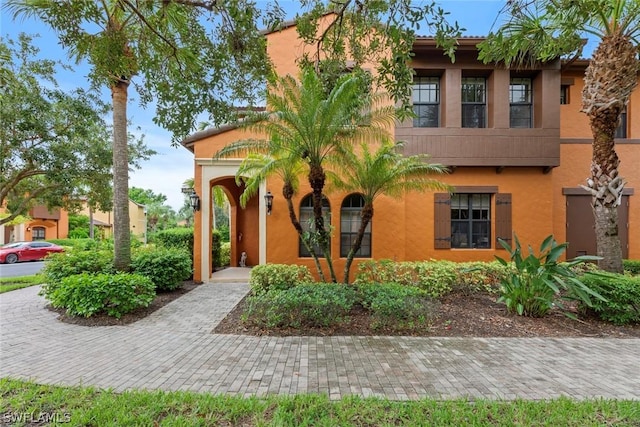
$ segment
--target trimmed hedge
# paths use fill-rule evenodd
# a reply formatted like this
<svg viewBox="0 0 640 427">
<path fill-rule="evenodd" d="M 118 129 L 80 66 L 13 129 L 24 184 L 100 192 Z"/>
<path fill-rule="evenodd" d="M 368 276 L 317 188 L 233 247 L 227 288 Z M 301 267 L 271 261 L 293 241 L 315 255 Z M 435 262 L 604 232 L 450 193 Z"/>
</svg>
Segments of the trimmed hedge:
<svg viewBox="0 0 640 427">
<path fill-rule="evenodd" d="M 630 260 L 623 260 L 623 263 L 624 271 L 630 274 L 635 275 L 640 275 L 640 260 L 632 260 L 628 259 Z"/>
<path fill-rule="evenodd" d="M 624 275 L 603 272 L 595 274 L 591 273 L 585 274 L 582 278 L 583 283 L 604 297 L 606 301 L 593 298 L 591 308 L 583 306 L 584 311 L 593 311 L 602 319 L 618 325 L 640 322 L 640 277 L 632 277 Z"/>
<path fill-rule="evenodd" d="M 113 265 L 113 253 L 110 251 L 70 251 L 70 252 L 51 254 L 47 257 L 42 272 L 46 285 L 42 285 L 46 296 L 47 287 L 53 287 L 58 285 L 64 278 L 84 273 L 111 273 L 115 272 Z"/>
<path fill-rule="evenodd" d="M 431 297 L 438 298 L 454 290 L 467 293 L 482 292 L 497 293 L 501 279 L 508 274 L 510 268 L 500 265 L 497 261 L 491 262 L 478 262 L 458 263 L 451 261 L 396 262 L 391 260 L 376 260 L 360 262 L 354 284 L 375 283 L 395 283 L 405 286 L 414 286 L 424 291 Z"/>
<path fill-rule="evenodd" d="M 85 273 L 64 278 L 54 290 L 47 295 L 53 307 L 60 308 L 65 308 L 68 315 L 89 317 L 99 313 L 104 313 L 117 318 L 138 308 L 149 306 L 155 296 L 155 287 L 149 278 L 140 275 L 127 273 L 109 274 L 89 274 Z"/>
<path fill-rule="evenodd" d="M 292 288 L 298 285 L 312 283 L 313 279 L 307 267 L 305 266 L 278 264 L 265 264 L 256 266 L 252 268 L 249 283 L 250 287 L 253 294 L 263 294 L 273 290 L 284 290 Z"/>
<path fill-rule="evenodd" d="M 231 246 L 230 242 L 222 242 L 221 245 L 221 249 L 220 262 L 221 266 L 229 266 L 230 264 L 230 254 Z"/>
<path fill-rule="evenodd" d="M 157 291 L 170 291 L 178 288 L 182 286 L 182 282 L 192 277 L 192 262 L 188 252 L 182 249 L 157 247 L 155 248 L 146 248 L 136 250 L 132 255 L 132 261 L 131 265 L 133 272 L 147 277 L 151 279 L 155 286 Z"/>
<path fill-rule="evenodd" d="M 414 287 L 391 283 L 387 284 L 364 284 L 357 286 L 362 306 L 370 312 L 372 317 L 371 327 L 374 329 L 411 330 L 429 325 L 432 321 L 435 313 L 435 303 L 428 297 L 424 291 Z"/>
<path fill-rule="evenodd" d="M 186 250 L 192 260 L 193 258 L 194 234 L 194 228 L 169 228 L 155 233 L 154 238 L 157 245 L 167 248 L 174 248 Z"/>
<path fill-rule="evenodd" d="M 304 283 L 288 289 L 278 290 L 252 295 L 248 299 L 248 306 L 243 320 L 249 324 L 265 327 L 289 327 L 293 328 L 308 327 L 329 327 L 338 325 L 348 320 L 348 314 L 356 300 L 356 292 L 354 288 L 340 284 L 326 283 Z"/>
</svg>

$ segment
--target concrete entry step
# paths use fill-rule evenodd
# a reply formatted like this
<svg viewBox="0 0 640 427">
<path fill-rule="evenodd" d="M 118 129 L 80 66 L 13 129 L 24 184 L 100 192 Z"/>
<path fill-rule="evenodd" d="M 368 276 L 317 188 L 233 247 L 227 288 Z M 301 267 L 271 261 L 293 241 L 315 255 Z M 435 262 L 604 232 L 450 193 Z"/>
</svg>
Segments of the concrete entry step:
<svg viewBox="0 0 640 427">
<path fill-rule="evenodd" d="M 249 281 L 251 269 L 250 267 L 230 267 L 217 271 L 213 273 L 211 279 L 207 282 L 212 283 L 248 283 Z"/>
</svg>

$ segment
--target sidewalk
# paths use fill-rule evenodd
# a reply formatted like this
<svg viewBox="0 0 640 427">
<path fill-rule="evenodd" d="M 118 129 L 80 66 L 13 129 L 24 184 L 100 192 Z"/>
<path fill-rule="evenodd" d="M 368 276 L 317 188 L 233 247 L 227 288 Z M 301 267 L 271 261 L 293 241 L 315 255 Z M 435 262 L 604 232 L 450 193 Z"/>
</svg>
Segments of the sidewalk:
<svg viewBox="0 0 640 427">
<path fill-rule="evenodd" d="M 46 301 L 37 295 L 40 287 L 31 287 L 0 295 L 0 377 L 26 378 L 41 383 L 71 385 L 89 385 L 121 391 L 127 389 L 191 390 L 201 392 L 246 395 L 324 393 L 336 399 L 346 395 L 377 396 L 398 400 L 426 397 L 439 398 L 542 399 L 566 396 L 578 399 L 593 398 L 640 399 L 640 339 L 554 338 L 431 338 L 409 337 L 260 337 L 212 334 L 213 328 L 249 290 L 245 283 L 206 283 L 140 321 L 129 326 L 87 327 L 66 324 L 56 320 L 57 314 L 45 309 Z"/>
</svg>

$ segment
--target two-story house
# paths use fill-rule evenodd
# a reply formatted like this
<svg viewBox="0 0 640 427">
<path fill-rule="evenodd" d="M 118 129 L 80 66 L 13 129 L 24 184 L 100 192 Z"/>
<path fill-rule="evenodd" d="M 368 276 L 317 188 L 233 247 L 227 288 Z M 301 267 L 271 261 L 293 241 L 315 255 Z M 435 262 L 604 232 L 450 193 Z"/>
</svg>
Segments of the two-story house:
<svg viewBox="0 0 640 427">
<path fill-rule="evenodd" d="M 510 240 L 515 232 L 523 243 L 535 246 L 552 233 L 557 240 L 570 242 L 568 256 L 595 252 L 595 237 L 589 196 L 580 186 L 590 174 L 591 134 L 586 116 L 579 111 L 586 59 L 568 65 L 558 60 L 525 70 L 512 70 L 478 61 L 477 38 L 460 39 L 455 64 L 446 57 L 431 38 L 417 38 L 414 44 L 414 67 L 413 104 L 417 118 L 396 124 L 395 139 L 406 141 L 405 154 L 427 153 L 432 156 L 431 160 L 448 166 L 452 172 L 441 179 L 456 188 L 453 194 L 433 192 L 409 193 L 401 201 L 382 197 L 376 201 L 374 217 L 358 259 L 378 259 L 409 260 L 446 259 L 458 261 L 489 260 L 506 255 L 496 239 Z M 313 265 L 290 222 L 280 183 L 276 178 L 270 179 L 243 210 L 238 202 L 242 189 L 236 186 L 234 177 L 241 159 L 212 160 L 212 155 L 226 144 L 250 136 L 233 125 L 197 132 L 182 142 L 195 156 L 195 189 L 201 200 L 201 210 L 195 214 L 195 280 L 207 280 L 211 271 L 211 193 L 213 186 L 222 185 L 231 202 L 231 263 L 236 266 L 242 251 L 247 253 L 247 264 L 282 263 Z M 640 90 L 632 94 L 616 143 L 621 162 L 620 171 L 627 182 L 620 218 L 624 257 L 640 259 L 640 202 L 634 192 L 640 185 Z M 342 269 L 356 224 L 361 201 L 358 195 L 336 192 L 327 194 L 333 234 L 331 248 L 336 268 Z M 278 73 L 297 75 L 296 61 L 305 47 L 297 38 L 295 28 L 288 27 L 280 31 L 266 34 L 268 51 Z M 303 181 L 295 200 L 302 224 L 311 214 L 310 187 Z M 263 198 L 268 190 L 274 196 L 269 216 Z"/>
</svg>

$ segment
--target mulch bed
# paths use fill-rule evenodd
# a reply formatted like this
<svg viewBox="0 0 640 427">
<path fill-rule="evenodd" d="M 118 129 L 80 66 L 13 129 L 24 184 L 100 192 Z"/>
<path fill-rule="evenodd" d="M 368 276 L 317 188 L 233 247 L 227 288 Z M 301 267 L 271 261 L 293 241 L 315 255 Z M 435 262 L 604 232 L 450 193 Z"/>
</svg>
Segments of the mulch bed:
<svg viewBox="0 0 640 427">
<path fill-rule="evenodd" d="M 246 305 L 246 298 L 239 303 L 212 332 L 220 334 L 232 334 L 262 336 L 352 336 L 392 335 L 454 337 L 597 337 L 620 338 L 640 338 L 640 324 L 624 326 L 617 326 L 589 316 L 579 315 L 579 320 L 570 319 L 558 310 L 552 310 L 550 314 L 542 318 L 534 318 L 518 316 L 507 313 L 505 306 L 495 302 L 496 297 L 485 294 L 466 295 L 462 293 L 452 293 L 440 301 L 435 307 L 434 318 L 430 326 L 408 332 L 385 329 L 372 329 L 370 315 L 360 307 L 355 307 L 350 314 L 350 321 L 333 328 L 321 328 L 305 327 L 298 329 L 281 328 L 277 329 L 265 329 L 245 324 L 241 318 Z M 143 318 L 165 305 L 196 288 L 200 283 L 186 281 L 180 289 L 158 294 L 149 307 L 131 312 L 118 319 L 102 314 L 96 315 L 89 318 L 67 316 L 62 309 L 50 309 L 60 314 L 59 319 L 64 322 L 78 325 L 95 327 L 102 326 L 127 325 Z"/>
<path fill-rule="evenodd" d="M 552 310 L 550 314 L 542 318 L 523 317 L 507 313 L 505 305 L 495 303 L 496 297 L 485 294 L 467 295 L 456 293 L 446 296 L 436 307 L 435 319 L 430 326 L 411 332 L 400 332 L 384 329 L 373 330 L 370 326 L 370 315 L 364 310 L 356 307 L 350 314 L 350 321 L 335 328 L 265 329 L 244 324 L 241 318 L 246 303 L 243 299 L 214 330 L 215 334 L 231 334 L 285 336 L 310 336 L 351 335 L 356 336 L 389 335 L 455 337 L 589 337 L 640 338 L 640 325 L 624 326 L 616 326 L 593 317 L 581 316 L 578 321 L 571 319 L 558 310 Z"/>
</svg>

